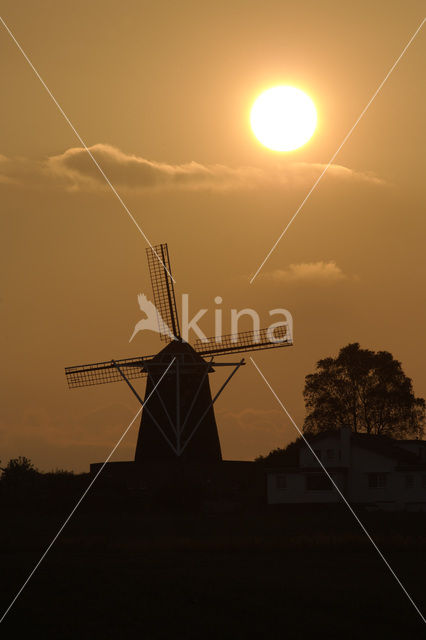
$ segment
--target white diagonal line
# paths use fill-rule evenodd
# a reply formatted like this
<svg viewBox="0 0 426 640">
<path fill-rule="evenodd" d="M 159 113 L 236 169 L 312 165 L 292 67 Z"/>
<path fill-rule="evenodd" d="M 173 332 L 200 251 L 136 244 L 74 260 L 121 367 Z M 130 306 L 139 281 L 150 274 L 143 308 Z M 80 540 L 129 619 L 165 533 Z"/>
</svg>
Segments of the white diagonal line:
<svg viewBox="0 0 426 640">
<path fill-rule="evenodd" d="M 253 276 L 250 280 L 251 285 L 255 279 L 295 219 L 303 207 L 342 148 L 351 135 L 358 124 L 398 64 L 422 28 L 426 18 L 424 18 L 401 52 L 372 96 L 349 131 L 346 135 L 336 151 L 332 156 L 329 161 L 301 203 L 284 229 L 262 262 Z"/>
<path fill-rule="evenodd" d="M 138 230 L 152 250 L 157 258 L 173 281 L 175 282 L 173 277 L 157 253 L 146 235 L 130 211 L 113 185 L 78 132 L 49 88 L 19 43 L 2 17 L 0 15 L 0 21 L 33 71 L 66 121 L 81 144 L 116 197 Z"/>
<path fill-rule="evenodd" d="M 126 435 L 141 412 L 143 408 L 147 403 L 172 365 L 174 361 L 173 359 L 163 373 L 155 386 L 133 418 L 121 436 L 100 468 L 83 493 L 70 513 L 67 517 L 57 533 L 46 549 L 37 563 L 9 605 L 0 619 L 0 624 L 1 624 L 9 612 L 36 571 L 62 532 L 81 503 L 97 479 L 112 456 Z"/>
<path fill-rule="evenodd" d="M 426 625 L 426 619 L 401 581 L 389 563 L 352 507 L 320 459 L 315 452 L 303 433 L 295 422 L 267 379 L 251 356 L 250 359 L 264 381 L 287 416 L 290 420 L 318 463 L 321 467 L 347 507 L 369 540 L 379 555 L 418 614 Z"/>
</svg>

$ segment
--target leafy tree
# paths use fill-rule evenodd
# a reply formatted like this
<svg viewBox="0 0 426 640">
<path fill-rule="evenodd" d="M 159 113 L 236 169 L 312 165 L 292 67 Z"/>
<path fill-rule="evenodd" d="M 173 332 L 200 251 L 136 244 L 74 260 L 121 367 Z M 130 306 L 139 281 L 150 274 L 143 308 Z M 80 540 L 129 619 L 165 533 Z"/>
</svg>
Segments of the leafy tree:
<svg viewBox="0 0 426 640">
<path fill-rule="evenodd" d="M 385 435 L 396 438 L 419 437 L 423 436 L 426 410 L 424 399 L 415 397 L 411 379 L 404 374 L 400 363 L 388 352 L 384 351 L 375 352 L 367 349 L 361 349 L 359 343 L 352 343 L 341 349 L 337 357 L 322 359 L 316 364 L 316 372 L 307 376 L 305 380 L 304 396 L 307 413 L 304 424 L 304 431 L 308 433 L 317 433 L 331 429 L 338 429 L 344 425 L 350 425 L 353 431 L 379 435 Z"/>
<path fill-rule="evenodd" d="M 2 472 L 1 479 L 2 483 L 5 483 L 9 485 L 22 485 L 27 484 L 39 476 L 39 473 L 29 458 L 19 456 L 21 457 L 9 460 L 6 467 L 0 469 Z"/>
</svg>

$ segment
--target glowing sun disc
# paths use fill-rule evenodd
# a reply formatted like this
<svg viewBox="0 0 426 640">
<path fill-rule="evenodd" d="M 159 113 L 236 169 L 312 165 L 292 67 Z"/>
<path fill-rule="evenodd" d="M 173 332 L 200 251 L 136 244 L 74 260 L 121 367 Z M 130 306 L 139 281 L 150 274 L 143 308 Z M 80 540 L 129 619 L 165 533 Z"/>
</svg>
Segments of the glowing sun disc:
<svg viewBox="0 0 426 640">
<path fill-rule="evenodd" d="M 317 121 L 317 115 L 314 103 L 304 92 L 296 88 L 288 86 L 277 86 L 264 91 L 255 101 L 252 108 L 250 118 L 252 130 L 259 142 L 270 149 L 276 151 L 290 151 L 298 148 L 305 144 L 312 136 L 315 130 Z"/>
</svg>

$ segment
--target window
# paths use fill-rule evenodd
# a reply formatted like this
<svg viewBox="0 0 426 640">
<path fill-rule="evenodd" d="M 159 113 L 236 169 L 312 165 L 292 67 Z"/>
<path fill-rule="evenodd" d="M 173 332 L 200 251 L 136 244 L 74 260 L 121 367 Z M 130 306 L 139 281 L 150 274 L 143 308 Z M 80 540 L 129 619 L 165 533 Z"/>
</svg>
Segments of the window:
<svg viewBox="0 0 426 640">
<path fill-rule="evenodd" d="M 414 477 L 411 475 L 406 475 L 405 478 L 405 485 L 406 489 L 412 489 L 414 486 Z"/>
<path fill-rule="evenodd" d="M 305 475 L 306 485 L 306 490 L 332 490 L 333 486 L 330 480 L 326 474 L 322 473 L 313 473 Z"/>
<path fill-rule="evenodd" d="M 335 454 L 335 453 L 334 449 L 328 449 L 327 448 L 326 453 L 327 460 L 334 460 Z"/>
<path fill-rule="evenodd" d="M 368 476 L 368 487 L 372 489 L 375 488 L 381 488 L 386 487 L 387 481 L 387 477 L 386 473 L 369 473 Z"/>
<path fill-rule="evenodd" d="M 276 484 L 276 488 L 279 489 L 283 489 L 287 488 L 287 478 L 285 474 L 279 474 L 275 476 Z"/>
</svg>

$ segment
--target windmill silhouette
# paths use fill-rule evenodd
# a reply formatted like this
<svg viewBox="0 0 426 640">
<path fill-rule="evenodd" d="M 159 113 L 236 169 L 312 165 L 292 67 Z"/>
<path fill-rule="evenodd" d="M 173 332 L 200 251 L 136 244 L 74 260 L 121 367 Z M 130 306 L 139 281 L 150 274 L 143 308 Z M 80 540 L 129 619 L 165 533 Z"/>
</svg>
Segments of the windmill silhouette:
<svg viewBox="0 0 426 640">
<path fill-rule="evenodd" d="M 214 359 L 219 356 L 292 345 L 291 329 L 284 325 L 277 327 L 272 336 L 269 328 L 195 341 L 194 347 L 182 339 L 180 329 L 167 243 L 146 249 L 160 338 L 168 344 L 157 354 L 70 367 L 65 369 L 69 387 L 74 388 L 120 381 L 125 381 L 139 401 L 143 404 L 142 398 L 132 384 L 131 379 L 147 377 L 145 398 L 150 400 L 143 408 L 135 455 L 135 462 L 154 462 L 181 461 L 199 463 L 217 462 L 222 460 L 221 450 L 213 405 L 240 367 L 245 364 L 244 359 L 234 362 L 223 362 Z M 217 393 L 212 397 L 208 376 L 219 366 L 232 367 L 231 371 Z M 140 328 L 153 328 L 153 305 L 143 296 L 138 302 L 148 318 L 141 321 Z M 137 322 L 132 338 L 139 331 Z"/>
</svg>

